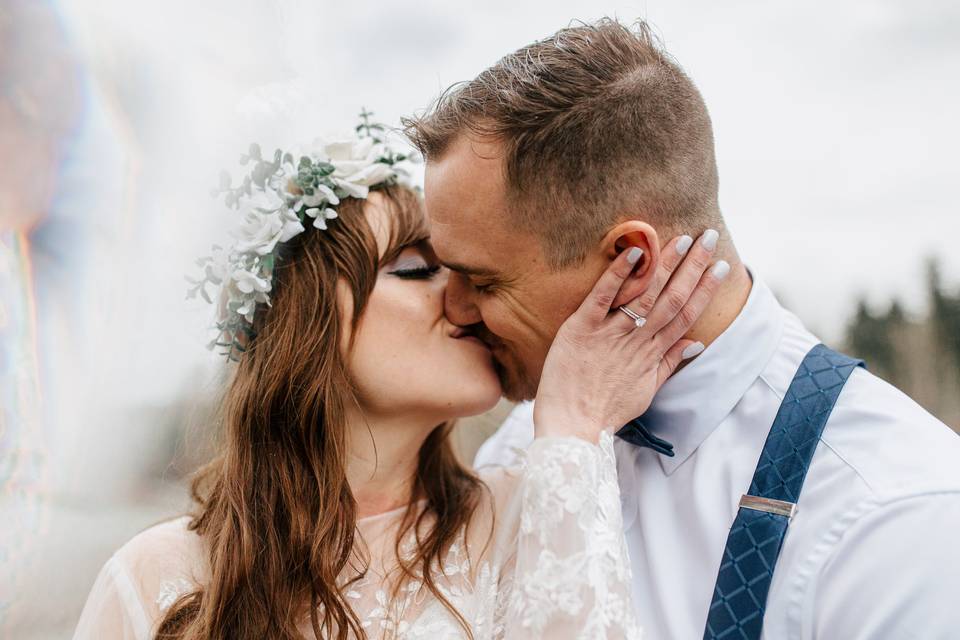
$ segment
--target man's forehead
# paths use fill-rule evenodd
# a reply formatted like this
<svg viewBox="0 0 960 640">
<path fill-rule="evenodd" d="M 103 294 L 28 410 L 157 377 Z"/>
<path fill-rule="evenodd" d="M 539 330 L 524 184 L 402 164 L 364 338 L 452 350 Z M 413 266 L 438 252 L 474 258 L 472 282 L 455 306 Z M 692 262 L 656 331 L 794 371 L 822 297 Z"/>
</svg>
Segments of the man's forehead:
<svg viewBox="0 0 960 640">
<path fill-rule="evenodd" d="M 497 142 L 459 136 L 437 160 L 428 160 L 425 178 L 425 206 L 435 252 L 442 263 L 456 271 L 478 276 L 487 276 L 500 281 L 514 279 L 523 267 L 538 258 L 539 244 L 529 231 L 521 231 L 511 220 L 503 169 L 502 146 Z"/>
<path fill-rule="evenodd" d="M 431 244 L 438 258 L 447 266 L 457 271 L 472 273 L 488 269 L 488 263 L 492 262 L 486 249 L 491 246 L 489 235 L 475 228 L 471 234 L 469 226 L 443 222 L 435 222 L 430 219 L 429 223 Z"/>
<path fill-rule="evenodd" d="M 481 210 L 491 213 L 501 213 L 505 202 L 505 186 L 500 146 L 496 143 L 474 139 L 462 135 L 452 141 L 439 158 L 428 160 L 425 171 L 425 188 L 428 212 L 437 223 L 455 223 L 461 218 L 469 218 Z"/>
<path fill-rule="evenodd" d="M 495 154 L 500 152 L 498 146 L 461 136 L 452 143 L 441 157 L 427 162 L 425 178 L 425 207 L 434 246 L 441 260 L 468 266 L 492 268 L 490 254 L 507 240 L 505 217 L 505 201 L 500 159 Z"/>
</svg>

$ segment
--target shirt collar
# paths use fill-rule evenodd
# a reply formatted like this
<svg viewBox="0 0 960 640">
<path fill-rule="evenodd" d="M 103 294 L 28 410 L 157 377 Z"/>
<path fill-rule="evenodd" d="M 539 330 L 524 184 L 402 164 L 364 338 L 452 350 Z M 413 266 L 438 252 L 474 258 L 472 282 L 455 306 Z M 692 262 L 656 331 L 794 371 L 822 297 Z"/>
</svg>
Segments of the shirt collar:
<svg viewBox="0 0 960 640">
<path fill-rule="evenodd" d="M 745 305 L 733 322 L 705 351 L 669 379 L 656 394 L 650 407 L 642 418 L 643 425 L 653 434 L 674 444 L 674 456 L 657 456 L 665 473 L 670 475 L 692 454 L 733 409 L 763 371 L 779 343 L 783 327 L 784 311 L 769 288 L 751 273 L 753 284 Z"/>
</svg>

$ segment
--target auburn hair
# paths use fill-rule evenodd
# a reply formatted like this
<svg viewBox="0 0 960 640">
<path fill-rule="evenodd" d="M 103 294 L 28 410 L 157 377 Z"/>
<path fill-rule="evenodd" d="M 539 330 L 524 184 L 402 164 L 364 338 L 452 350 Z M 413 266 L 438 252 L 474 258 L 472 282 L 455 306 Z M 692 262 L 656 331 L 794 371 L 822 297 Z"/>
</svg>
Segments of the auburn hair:
<svg viewBox="0 0 960 640">
<path fill-rule="evenodd" d="M 353 300 L 352 328 L 357 326 L 376 282 L 379 265 L 393 259 L 401 249 L 427 237 L 420 196 L 401 186 L 379 189 L 393 212 L 390 244 L 383 259 L 364 213 L 363 200 L 345 198 L 338 207 L 339 218 L 325 232 L 309 229 L 283 245 L 273 277 L 272 307 L 258 309 L 254 324 L 256 332 L 236 366 L 222 404 L 220 454 L 196 476 L 191 489 L 197 508 L 188 526 L 205 540 L 210 578 L 197 589 L 179 598 L 160 619 L 157 640 L 229 640 L 300 639 L 298 627 L 308 621 L 317 638 L 366 638 L 361 622 L 344 597 L 347 586 L 364 575 L 365 563 L 356 534 L 357 506 L 345 475 L 348 442 L 344 407 L 356 402 L 355 389 L 349 375 L 341 338 L 343 334 L 337 282 L 346 282 Z M 484 485 L 458 462 L 449 438 L 451 424 L 438 425 L 422 445 L 411 499 L 397 541 L 413 529 L 418 541 L 415 557 L 400 561 L 404 576 L 422 575 L 425 586 L 454 614 L 469 635 L 465 621 L 440 592 L 433 580 L 444 553 L 468 524 Z M 426 501 L 422 511 L 415 507 L 417 501 Z"/>
<path fill-rule="evenodd" d="M 647 24 L 641 21 L 631 27 L 606 17 L 594 23 L 571 26 L 509 54 L 472 80 L 450 86 L 424 114 L 403 120 L 407 135 L 429 161 L 441 158 L 454 141 L 467 134 L 502 144 L 510 222 L 541 237 L 549 265 L 555 270 L 579 262 L 613 224 L 626 219 L 644 219 L 670 230 L 694 233 L 721 222 L 717 199 L 718 183 L 711 123 L 704 101 L 692 81 L 668 55 Z"/>
</svg>

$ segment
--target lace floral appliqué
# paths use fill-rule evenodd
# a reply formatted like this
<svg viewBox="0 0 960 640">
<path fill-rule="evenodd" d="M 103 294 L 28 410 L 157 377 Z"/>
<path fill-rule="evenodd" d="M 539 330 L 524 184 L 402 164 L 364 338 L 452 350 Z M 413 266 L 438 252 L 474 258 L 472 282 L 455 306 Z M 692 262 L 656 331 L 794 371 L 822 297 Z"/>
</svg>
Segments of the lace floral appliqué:
<svg viewBox="0 0 960 640">
<path fill-rule="evenodd" d="M 484 536 L 465 529 L 445 555 L 442 571 L 433 576 L 436 588 L 464 619 L 476 640 L 635 640 L 641 637 L 630 599 L 630 568 L 623 532 L 612 435 L 603 433 L 598 446 L 575 438 L 545 438 L 536 440 L 521 457 L 519 466 L 489 470 L 488 482 L 496 502 L 492 528 L 486 527 Z M 349 585 L 345 594 L 370 640 L 447 640 L 467 637 L 459 620 L 425 586 L 422 576 L 414 575 L 398 589 L 393 588 L 396 573 L 370 571 Z M 396 547 L 397 526 L 388 522 L 371 530 L 367 542 L 374 551 L 375 568 L 395 566 L 397 549 L 403 558 L 415 552 L 413 538 Z M 155 603 L 161 616 L 181 596 L 196 587 L 183 577 L 159 581 L 159 590 L 139 601 Z M 204 560 L 184 555 L 184 564 L 172 575 L 186 575 Z M 77 636 L 83 640 L 110 636 L 109 630 Z M 169 560 L 172 550 L 141 545 Z M 148 607 L 139 612 L 130 611 L 129 618 L 142 620 Z M 149 566 L 148 560 L 138 556 L 136 566 Z M 484 512 L 487 524 L 492 514 Z M 310 638 L 309 625 L 303 632 Z"/>
</svg>

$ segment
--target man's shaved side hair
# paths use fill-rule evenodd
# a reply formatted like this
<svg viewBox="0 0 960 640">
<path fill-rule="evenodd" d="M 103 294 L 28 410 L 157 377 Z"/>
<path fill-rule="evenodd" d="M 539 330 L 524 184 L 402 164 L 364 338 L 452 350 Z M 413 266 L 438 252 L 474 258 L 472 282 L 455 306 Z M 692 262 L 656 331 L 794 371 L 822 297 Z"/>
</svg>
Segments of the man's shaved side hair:
<svg viewBox="0 0 960 640">
<path fill-rule="evenodd" d="M 472 80 L 452 86 L 421 116 L 404 120 L 405 132 L 428 160 L 441 158 L 453 141 L 464 135 L 498 141 L 503 147 L 510 223 L 539 235 L 551 267 L 555 270 L 578 263 L 614 224 L 625 219 L 643 219 L 658 228 L 695 235 L 722 222 L 717 201 L 718 181 L 711 123 L 704 101 L 691 80 L 665 51 L 644 21 L 628 26 L 607 17 L 595 23 L 572 26 L 510 54 Z"/>
</svg>

